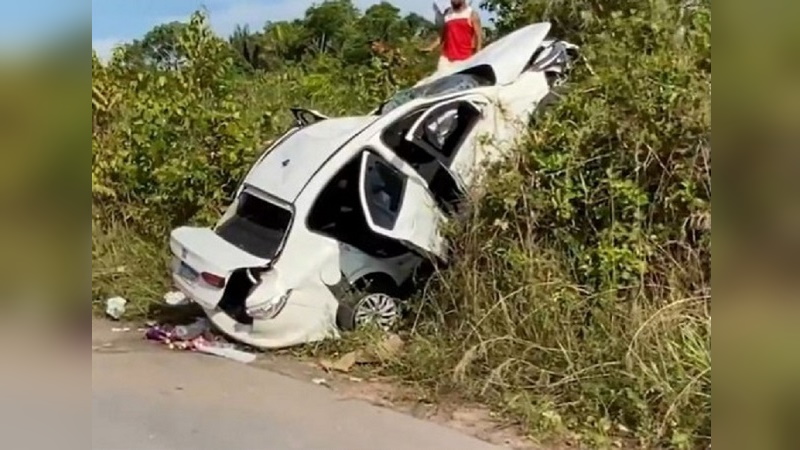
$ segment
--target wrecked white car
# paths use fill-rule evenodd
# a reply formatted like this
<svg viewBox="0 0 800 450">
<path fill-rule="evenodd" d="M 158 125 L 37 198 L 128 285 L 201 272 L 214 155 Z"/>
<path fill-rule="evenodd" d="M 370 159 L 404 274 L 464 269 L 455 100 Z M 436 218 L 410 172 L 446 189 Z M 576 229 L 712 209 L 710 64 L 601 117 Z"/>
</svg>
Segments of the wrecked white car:
<svg viewBox="0 0 800 450">
<path fill-rule="evenodd" d="M 497 41 L 447 73 L 437 73 L 393 97 L 368 116 L 329 118 L 313 111 L 294 109 L 297 125 L 280 138 L 258 159 L 240 186 L 232 204 L 214 228 L 179 227 L 170 234 L 174 283 L 190 300 L 200 305 L 217 328 L 237 341 L 261 348 L 278 348 L 324 339 L 371 322 L 388 329 L 399 319 L 399 291 L 410 282 L 415 271 L 426 258 L 444 258 L 445 245 L 438 231 L 476 180 L 483 163 L 501 157 L 512 145 L 520 126 L 565 78 L 576 47 L 561 41 L 547 39 L 551 24 L 539 23 L 522 28 Z M 490 137 L 488 146 L 480 136 Z"/>
</svg>

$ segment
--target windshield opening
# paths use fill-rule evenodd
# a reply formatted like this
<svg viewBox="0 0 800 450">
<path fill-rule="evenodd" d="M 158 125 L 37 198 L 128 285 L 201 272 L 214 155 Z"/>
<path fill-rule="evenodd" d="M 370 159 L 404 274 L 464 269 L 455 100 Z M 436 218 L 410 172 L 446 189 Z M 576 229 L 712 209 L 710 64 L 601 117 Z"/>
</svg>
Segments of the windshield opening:
<svg viewBox="0 0 800 450">
<path fill-rule="evenodd" d="M 226 241 L 240 249 L 258 257 L 268 259 L 274 259 L 280 250 L 291 223 L 292 213 L 289 209 L 264 200 L 244 191 L 232 207 L 236 208 L 235 213 L 216 229 L 216 233 Z"/>
<path fill-rule="evenodd" d="M 418 98 L 430 97 L 454 93 L 492 84 L 491 80 L 488 79 L 475 73 L 459 73 L 444 77 L 423 85 L 410 88 L 398 92 L 382 106 L 380 114 L 384 114 L 402 105 Z"/>
</svg>

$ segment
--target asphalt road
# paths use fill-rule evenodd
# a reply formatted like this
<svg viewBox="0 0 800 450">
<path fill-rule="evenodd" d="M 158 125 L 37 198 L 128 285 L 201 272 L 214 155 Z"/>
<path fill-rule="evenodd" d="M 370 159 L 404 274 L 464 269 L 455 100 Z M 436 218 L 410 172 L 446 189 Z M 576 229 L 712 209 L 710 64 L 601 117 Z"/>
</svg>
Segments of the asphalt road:
<svg viewBox="0 0 800 450">
<path fill-rule="evenodd" d="M 217 450 L 221 449 L 330 450 L 426 450 L 486 450 L 499 448 L 445 427 L 363 402 L 338 398 L 336 392 L 314 384 L 215 357 L 174 352 L 94 353 L 92 360 L 91 412 L 92 448 L 103 450 Z"/>
</svg>

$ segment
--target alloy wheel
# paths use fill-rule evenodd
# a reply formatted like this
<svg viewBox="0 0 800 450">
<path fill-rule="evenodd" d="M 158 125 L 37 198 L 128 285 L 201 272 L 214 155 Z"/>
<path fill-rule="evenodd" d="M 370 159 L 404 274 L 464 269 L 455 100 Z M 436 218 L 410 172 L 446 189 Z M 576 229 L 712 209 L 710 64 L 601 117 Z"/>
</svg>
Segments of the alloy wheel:
<svg viewBox="0 0 800 450">
<path fill-rule="evenodd" d="M 397 321 L 399 317 L 399 311 L 396 299 L 384 293 L 373 293 L 365 296 L 356 304 L 354 321 L 357 328 L 369 324 L 374 324 L 386 331 L 390 330 Z"/>
</svg>

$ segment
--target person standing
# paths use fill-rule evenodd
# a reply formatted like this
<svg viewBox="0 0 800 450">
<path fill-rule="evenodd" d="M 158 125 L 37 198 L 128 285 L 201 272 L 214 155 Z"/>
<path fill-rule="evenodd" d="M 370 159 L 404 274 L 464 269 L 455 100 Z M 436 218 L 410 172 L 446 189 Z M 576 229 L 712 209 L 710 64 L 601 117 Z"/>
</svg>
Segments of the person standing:
<svg viewBox="0 0 800 450">
<path fill-rule="evenodd" d="M 437 17 L 437 24 L 440 28 L 440 32 L 435 41 L 423 50 L 427 52 L 433 51 L 437 46 L 441 45 L 441 53 L 438 63 L 437 71 L 441 72 L 447 70 L 457 63 L 469 58 L 482 48 L 482 28 L 479 14 L 463 0 L 451 0 L 451 6 L 442 13 L 434 2 L 434 7 Z"/>
</svg>

